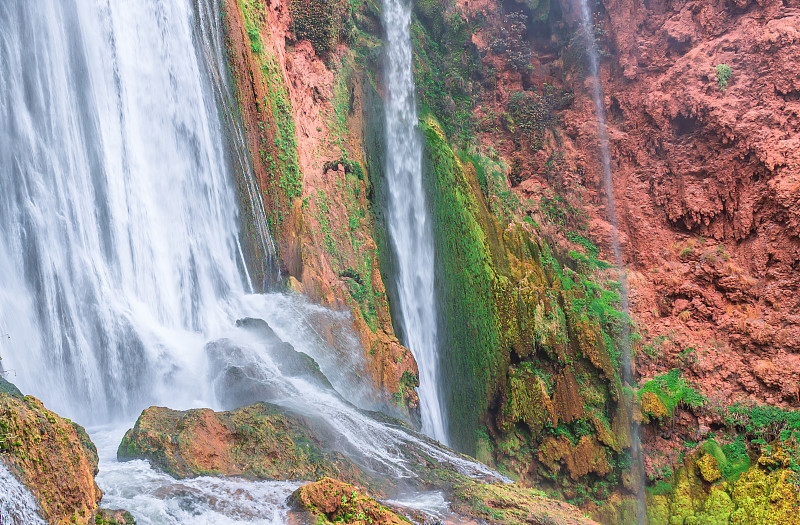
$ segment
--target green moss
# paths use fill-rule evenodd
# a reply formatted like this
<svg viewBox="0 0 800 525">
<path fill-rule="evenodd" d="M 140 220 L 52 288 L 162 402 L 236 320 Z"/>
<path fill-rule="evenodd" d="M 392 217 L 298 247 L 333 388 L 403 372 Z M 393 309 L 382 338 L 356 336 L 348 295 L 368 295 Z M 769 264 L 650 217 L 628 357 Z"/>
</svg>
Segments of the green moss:
<svg viewBox="0 0 800 525">
<path fill-rule="evenodd" d="M 489 393 L 507 366 L 507 356 L 498 351 L 500 345 L 499 316 L 494 300 L 496 274 L 493 267 L 487 236 L 479 222 L 479 215 L 487 213 L 476 200 L 473 185 L 478 182 L 468 180 L 460 162 L 447 143 L 443 133 L 435 121 L 429 118 L 422 121 L 421 126 L 425 140 L 424 163 L 430 189 L 432 218 L 435 229 L 438 267 L 438 274 L 448 278 L 439 280 L 438 298 L 445 326 L 441 348 L 445 350 L 443 377 L 464 377 L 463 381 L 454 382 L 444 401 L 450 412 L 451 435 L 458 436 L 456 446 L 470 452 L 474 450 L 478 420 L 485 411 Z"/>
<path fill-rule="evenodd" d="M 415 3 L 415 15 L 412 21 L 411 33 L 414 50 L 414 60 L 413 64 L 419 102 L 423 113 L 432 112 L 441 124 L 446 136 L 461 145 L 472 137 L 474 121 L 472 112 L 480 87 L 473 79 L 479 76 L 480 60 L 476 47 L 471 41 L 476 22 L 464 20 L 453 0 L 424 0 Z"/>
<path fill-rule="evenodd" d="M 703 406 L 708 400 L 690 385 L 688 381 L 682 377 L 679 369 L 674 369 L 663 375 L 657 376 L 640 387 L 637 394 L 641 402 L 644 395 L 649 393 L 657 396 L 659 400 L 666 408 L 669 414 L 672 415 L 678 406 L 685 406 L 691 408 L 698 408 Z"/>
<path fill-rule="evenodd" d="M 251 49 L 259 62 L 261 78 L 253 81 L 264 83 L 267 96 L 257 103 L 259 134 L 259 160 L 271 177 L 272 185 L 262 189 L 269 199 L 268 211 L 270 227 L 273 232 L 280 226 L 293 201 L 302 195 L 302 175 L 299 165 L 295 124 L 289 93 L 276 57 L 266 51 L 262 35 L 268 34 L 269 28 L 266 24 L 267 17 L 264 4 L 254 0 L 237 0 L 237 5 L 243 17 Z M 237 89 L 245 88 L 237 83 Z"/>
</svg>

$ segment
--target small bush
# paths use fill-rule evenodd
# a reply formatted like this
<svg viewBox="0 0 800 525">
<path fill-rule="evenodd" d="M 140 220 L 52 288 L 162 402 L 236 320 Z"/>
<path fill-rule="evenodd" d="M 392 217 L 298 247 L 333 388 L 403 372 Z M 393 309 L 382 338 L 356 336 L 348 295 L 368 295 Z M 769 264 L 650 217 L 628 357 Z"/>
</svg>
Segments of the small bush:
<svg viewBox="0 0 800 525">
<path fill-rule="evenodd" d="M 680 370 L 676 368 L 667 373 L 660 376 L 656 376 L 653 380 L 647 382 L 639 389 L 638 394 L 640 401 L 643 395 L 647 393 L 655 394 L 671 415 L 678 406 L 685 406 L 691 408 L 699 408 L 707 403 L 707 398 L 691 387 L 690 383 L 680 375 Z"/>
<path fill-rule="evenodd" d="M 719 88 L 723 92 L 727 89 L 730 79 L 732 75 L 732 71 L 731 67 L 725 64 L 718 64 L 715 68 Z"/>
<path fill-rule="evenodd" d="M 558 89 L 551 85 L 546 84 L 542 94 L 524 91 L 512 93 L 508 102 L 508 114 L 511 118 L 504 122 L 507 129 L 513 133 L 518 131 L 529 140 L 531 147 L 534 151 L 541 149 L 544 142 L 546 130 L 555 126 L 557 122 L 556 111 L 564 109 L 572 102 L 573 94 Z"/>
<path fill-rule="evenodd" d="M 492 42 L 492 50 L 497 53 L 505 54 L 508 58 L 510 67 L 518 71 L 523 71 L 530 66 L 530 61 L 532 56 L 532 52 L 529 44 L 526 40 L 527 28 L 526 24 L 527 16 L 521 11 L 517 11 L 509 14 L 503 17 L 503 24 L 498 32 L 499 36 Z"/>
<path fill-rule="evenodd" d="M 725 419 L 727 424 L 738 429 L 745 431 L 748 438 L 752 440 L 761 439 L 767 442 L 771 442 L 777 439 L 784 441 L 793 437 L 800 438 L 800 410 L 786 410 L 776 406 L 758 405 L 749 405 L 741 403 L 729 407 L 728 411 L 729 415 Z"/>
</svg>

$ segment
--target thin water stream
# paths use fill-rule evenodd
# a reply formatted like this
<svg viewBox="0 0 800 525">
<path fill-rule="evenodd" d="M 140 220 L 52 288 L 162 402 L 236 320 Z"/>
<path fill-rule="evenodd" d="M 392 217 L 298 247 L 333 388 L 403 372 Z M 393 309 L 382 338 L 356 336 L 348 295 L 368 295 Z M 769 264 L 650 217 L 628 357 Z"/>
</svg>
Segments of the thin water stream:
<svg viewBox="0 0 800 525">
<path fill-rule="evenodd" d="M 625 384 L 633 386 L 632 359 L 630 341 L 629 304 L 627 276 L 619 238 L 618 220 L 615 203 L 605 106 L 603 102 L 602 87 L 599 75 L 599 59 L 597 46 L 594 34 L 594 26 L 588 0 L 580 0 L 582 26 L 586 39 L 589 70 L 592 86 L 592 95 L 596 114 L 601 167 L 603 171 L 603 182 L 608 201 L 608 217 L 612 227 L 612 246 L 619 275 L 621 306 L 623 314 L 621 335 L 619 340 L 622 351 L 622 379 Z M 633 468 L 635 472 L 638 508 L 637 516 L 640 525 L 645 524 L 646 514 L 644 492 L 644 473 L 640 447 L 640 429 L 635 417 L 630 412 L 632 450 Z M 628 405 L 633 409 L 633 402 Z"/>
</svg>

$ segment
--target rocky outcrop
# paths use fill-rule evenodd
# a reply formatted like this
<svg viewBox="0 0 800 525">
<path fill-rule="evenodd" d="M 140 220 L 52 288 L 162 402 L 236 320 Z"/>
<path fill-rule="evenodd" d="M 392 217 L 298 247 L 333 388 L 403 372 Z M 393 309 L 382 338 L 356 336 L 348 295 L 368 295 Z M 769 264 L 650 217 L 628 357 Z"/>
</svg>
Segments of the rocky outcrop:
<svg viewBox="0 0 800 525">
<path fill-rule="evenodd" d="M 262 480 L 314 480 L 324 476 L 332 476 L 343 480 L 364 482 L 365 476 L 358 467 L 341 455 L 326 449 L 308 422 L 297 416 L 288 415 L 277 406 L 265 403 L 259 403 L 228 412 L 215 412 L 210 409 L 197 409 L 178 411 L 160 407 L 152 407 L 144 410 L 133 428 L 126 433 L 118 449 L 118 460 L 147 459 L 152 465 L 179 479 L 204 475 L 234 476 Z"/>
<path fill-rule="evenodd" d="M 451 493 L 452 502 L 448 512 L 434 517 L 419 511 L 392 504 L 387 507 L 376 501 L 353 486 L 327 478 L 300 488 L 291 497 L 295 507 L 294 521 L 305 523 L 399 524 L 418 523 L 434 522 L 449 525 L 491 522 L 500 525 L 516 525 L 536 523 L 546 523 L 550 525 L 598 525 L 594 521 L 584 516 L 574 506 L 547 498 L 539 491 L 510 484 L 485 484 L 467 481 L 456 486 Z M 307 521 L 298 511 L 311 514 L 315 520 Z"/>
<path fill-rule="evenodd" d="M 400 517 L 389 509 L 361 492 L 351 485 L 329 478 L 324 478 L 319 481 L 302 487 L 292 494 L 290 499 L 295 507 L 296 511 L 303 511 L 312 515 L 314 519 L 310 523 L 322 524 L 333 523 L 385 525 L 406 525 L 410 523 L 407 519 Z M 294 516 L 295 520 L 300 517 Z"/>
<path fill-rule="evenodd" d="M 596 122 L 585 65 L 585 43 L 575 2 L 469 2 L 430 0 L 415 3 L 416 76 L 423 112 L 432 114 L 439 125 L 426 129 L 428 165 L 436 177 L 452 171 L 465 182 L 436 185 L 448 208 L 437 217 L 441 249 L 457 254 L 442 276 L 455 282 L 456 295 L 440 294 L 452 317 L 448 345 L 464 362 L 457 377 L 476 377 L 477 389 L 453 397 L 454 412 L 461 416 L 460 400 L 487 397 L 487 440 L 478 439 L 478 455 L 589 506 L 592 498 L 622 510 L 631 484 L 624 451 L 606 464 L 594 441 L 618 453 L 630 445 L 630 415 L 670 422 L 645 428 L 646 455 L 676 459 L 687 449 L 666 443 L 696 441 L 722 426 L 726 408 L 744 397 L 782 406 L 798 406 L 796 295 L 800 240 L 795 218 L 797 169 L 797 2 L 693 2 L 686 4 L 605 2 L 595 7 L 593 38 L 598 39 L 621 239 L 628 275 L 634 332 L 630 339 L 637 378 L 648 379 L 675 368 L 708 399 L 708 408 L 681 401 L 669 408 L 651 391 L 634 411 L 598 412 L 598 398 L 625 404 L 627 388 L 617 389 L 620 343 L 617 277 L 604 260 L 613 260 L 610 225 L 598 155 Z M 519 246 L 540 255 L 544 244 L 553 260 L 538 270 Z M 514 299 L 479 304 L 491 291 Z M 509 243 L 510 232 L 522 229 L 521 242 Z M 446 141 L 452 161 L 437 152 Z M 546 292 L 530 303 L 527 290 Z M 592 364 L 587 369 L 574 359 L 578 354 Z M 458 290 L 480 290 L 475 296 Z"/>
<path fill-rule="evenodd" d="M 94 479 L 97 472 L 98 458 L 96 448 L 82 427 L 46 409 L 39 399 L 23 395 L 15 386 L 0 377 L 0 459 L 33 495 L 40 506 L 40 514 L 49 524 L 73 524 L 104 523 L 134 524 L 133 518 L 125 511 L 107 511 L 98 507 L 102 494 Z"/>
<path fill-rule="evenodd" d="M 228 0 L 224 3 L 229 61 L 249 150 L 288 288 L 302 293 L 311 300 L 335 309 L 348 309 L 352 314 L 352 326 L 360 337 L 367 373 L 389 406 L 395 406 L 411 419 L 418 418 L 418 400 L 415 389 L 401 386 L 403 375 L 419 375 L 412 355 L 396 338 L 381 268 L 387 245 L 375 218 L 375 180 L 382 164 L 369 160 L 382 152 L 368 150 L 368 144 L 379 150 L 382 126 L 368 128 L 377 97 L 373 73 L 374 55 L 377 48 L 377 13 L 371 4 L 345 9 L 341 3 L 318 1 L 241 2 Z M 338 44 L 349 39 L 350 47 Z"/>
<path fill-rule="evenodd" d="M 585 516 L 574 506 L 563 502 L 548 498 L 540 491 L 515 484 L 489 484 L 469 483 L 458 487 L 454 493 L 451 509 L 460 516 L 502 524 L 532 524 L 541 523 L 555 525 L 598 525 L 595 521 Z"/>
<path fill-rule="evenodd" d="M 625 8 L 613 1 L 606 3 L 609 58 L 605 77 L 608 107 L 613 111 L 612 146 L 615 160 L 615 183 L 620 195 L 629 261 L 641 274 L 636 280 L 634 305 L 640 324 L 647 326 L 650 338 L 661 338 L 658 354 L 642 360 L 641 369 L 646 374 L 677 363 L 678 355 L 690 348 L 695 349 L 686 364 L 703 389 L 728 403 L 744 394 L 774 404 L 798 404 L 798 363 L 794 355 L 800 350 L 800 321 L 797 317 L 800 253 L 800 223 L 796 214 L 800 171 L 797 129 L 800 119 L 798 33 L 799 2 L 738 2 L 722 5 L 712 2 Z"/>
<path fill-rule="evenodd" d="M 797 475 L 795 466 L 790 466 L 797 453 L 795 443 L 776 443 L 771 447 L 765 447 L 751 466 L 749 461 L 741 468 L 731 468 L 728 455 L 714 442 L 707 442 L 692 453 L 688 454 L 669 485 L 665 484 L 648 494 L 648 516 L 650 525 L 668 525 L 674 523 L 755 524 L 786 525 L 797 522 L 797 511 L 800 506 L 800 492 L 794 481 Z"/>
</svg>

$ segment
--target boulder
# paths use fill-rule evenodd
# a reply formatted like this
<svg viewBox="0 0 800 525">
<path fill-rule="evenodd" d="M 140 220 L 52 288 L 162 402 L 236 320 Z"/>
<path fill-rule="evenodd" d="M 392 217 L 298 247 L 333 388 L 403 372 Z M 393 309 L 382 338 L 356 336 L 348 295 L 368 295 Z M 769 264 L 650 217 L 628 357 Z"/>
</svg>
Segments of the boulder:
<svg viewBox="0 0 800 525">
<path fill-rule="evenodd" d="M 146 459 L 155 467 L 179 479 L 207 475 L 237 476 L 257 480 L 315 480 L 324 476 L 333 476 L 350 481 L 363 481 L 364 475 L 356 465 L 339 453 L 325 449 L 320 438 L 304 418 L 288 414 L 278 406 L 262 402 L 227 412 L 215 412 L 210 409 L 197 409 L 178 411 L 160 407 L 151 407 L 143 411 L 133 428 L 126 433 L 119 447 L 117 455 L 119 460 Z"/>
<path fill-rule="evenodd" d="M 122 511 L 107 511 L 98 507 L 102 494 L 94 479 L 98 471 L 98 458 L 96 449 L 83 427 L 45 408 L 41 401 L 31 396 L 24 396 L 15 386 L 0 377 L 0 460 L 9 470 L 32 494 L 39 505 L 41 517 L 51 524 L 72 523 L 82 525 L 93 523 L 128 525 L 135 523 L 129 513 Z"/>
</svg>

